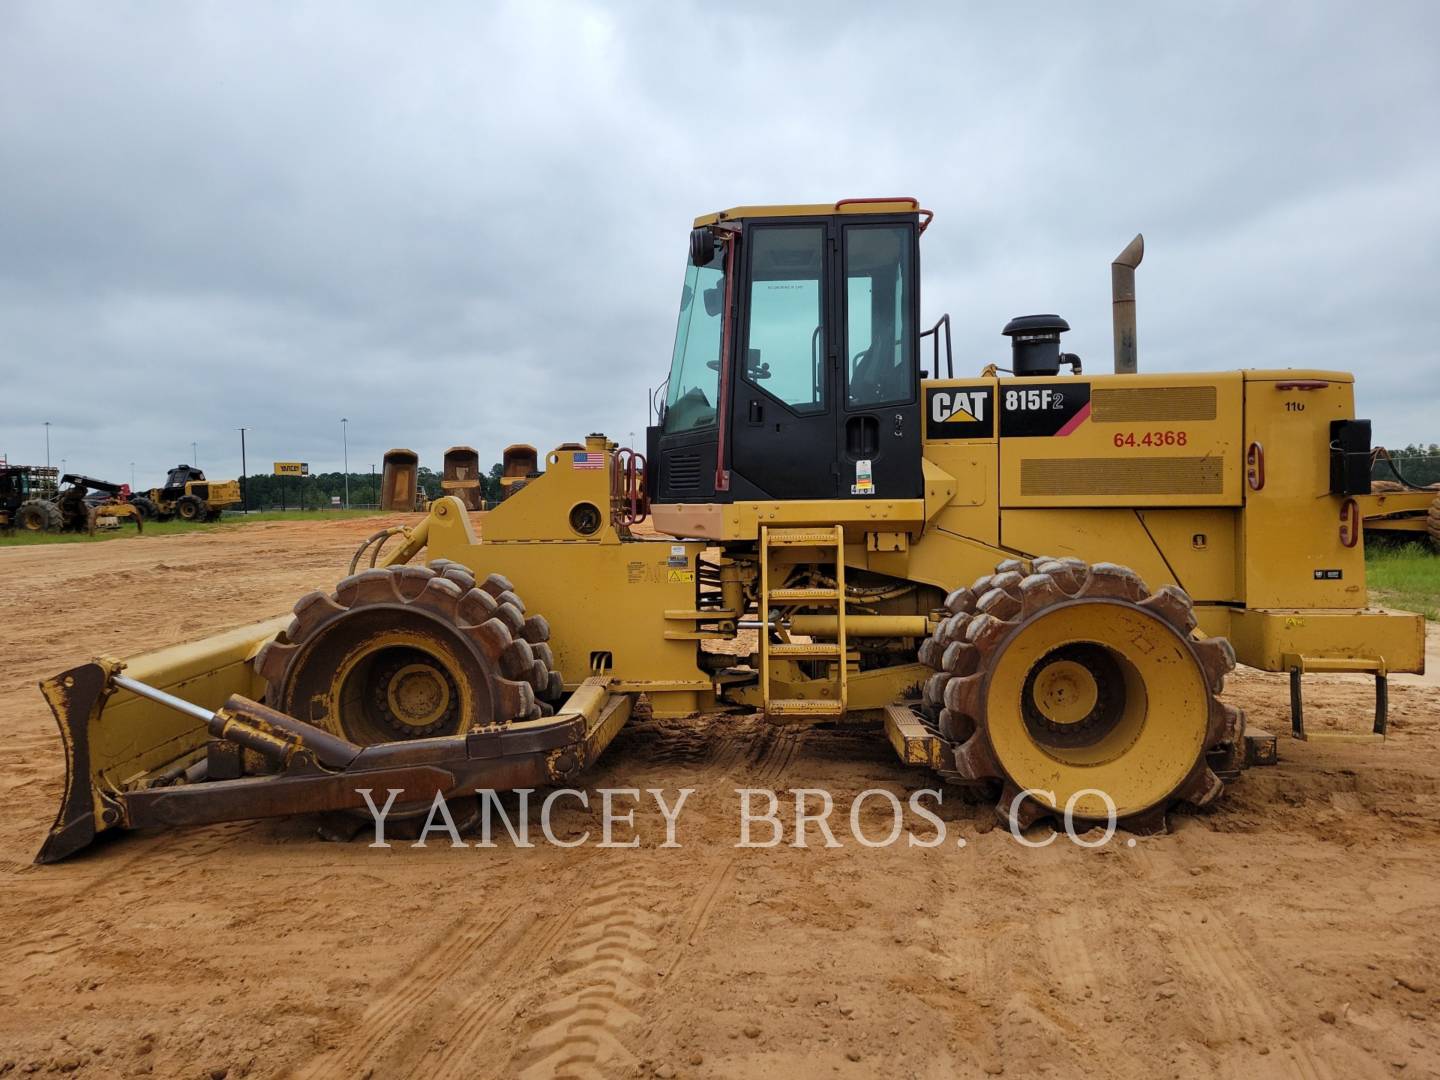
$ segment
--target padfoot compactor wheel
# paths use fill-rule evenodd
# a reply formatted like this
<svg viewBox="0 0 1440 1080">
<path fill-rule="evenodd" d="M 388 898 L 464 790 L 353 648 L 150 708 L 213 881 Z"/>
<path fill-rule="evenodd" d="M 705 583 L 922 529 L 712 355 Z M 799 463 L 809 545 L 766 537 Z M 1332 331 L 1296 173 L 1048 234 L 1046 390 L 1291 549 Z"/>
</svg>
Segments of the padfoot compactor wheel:
<svg viewBox="0 0 1440 1080">
<path fill-rule="evenodd" d="M 1152 594 L 1133 571 L 1110 564 L 1090 565 L 1075 559 L 1038 558 L 1028 567 L 1016 559 L 946 597 L 947 616 L 921 648 L 920 660 L 937 672 L 925 686 L 925 712 L 954 750 L 955 780 L 998 783 L 1002 794 L 996 811 L 1008 820 L 1016 795 L 1031 791 L 1016 807 L 1022 826 L 1048 813 L 1058 818 L 1069 804 L 1081 822 L 1106 822 L 1108 795 L 1120 826 L 1139 833 L 1164 828 L 1166 810 L 1178 801 L 1205 806 L 1224 786 L 1213 767 L 1232 763 L 1243 734 L 1243 713 L 1216 698 L 1235 660 L 1225 640 L 1197 638 L 1190 597 L 1171 585 Z"/>
<path fill-rule="evenodd" d="M 261 650 L 255 665 L 268 684 L 267 701 L 274 708 L 332 731 L 360 745 L 459 734 L 476 727 L 550 715 L 565 689 L 548 644 L 549 626 L 543 616 L 528 613 L 506 578 L 493 574 L 478 585 L 470 570 L 441 559 L 428 567 L 405 566 L 368 570 L 342 580 L 331 595 L 316 591 L 299 600 L 287 632 Z"/>
</svg>

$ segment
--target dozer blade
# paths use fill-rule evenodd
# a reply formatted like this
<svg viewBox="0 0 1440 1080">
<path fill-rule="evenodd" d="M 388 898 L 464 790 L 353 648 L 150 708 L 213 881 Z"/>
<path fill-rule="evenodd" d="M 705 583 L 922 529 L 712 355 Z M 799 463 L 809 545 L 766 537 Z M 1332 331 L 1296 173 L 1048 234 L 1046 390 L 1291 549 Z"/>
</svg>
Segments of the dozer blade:
<svg viewBox="0 0 1440 1080">
<path fill-rule="evenodd" d="M 435 796 L 529 787 L 567 781 L 595 760 L 629 717 L 634 698 L 610 692 L 608 679 L 592 678 L 579 685 L 554 716 L 475 729 L 455 736 L 401 740 L 363 746 L 256 702 L 265 686 L 250 662 L 261 646 L 282 629 L 283 618 L 121 663 L 104 658 L 41 683 L 60 724 L 67 755 L 67 785 L 61 810 L 36 862 L 55 862 L 85 847 L 104 829 L 189 825 L 316 812 L 364 812 L 368 792 L 401 791 L 401 807 L 428 806 Z"/>
<path fill-rule="evenodd" d="M 181 771 L 204 758 L 209 736 L 205 723 L 113 686 L 112 677 L 123 668 L 128 676 L 213 711 L 234 693 L 259 698 L 265 686 L 250 663 L 258 649 L 288 625 L 288 615 L 249 625 L 196 642 L 173 646 L 121 661 L 105 656 L 42 681 L 39 686 L 55 716 L 64 746 L 67 774 L 61 808 L 36 861 L 46 863 L 60 860 L 90 844 L 99 832 L 122 824 L 118 793 Z"/>
</svg>

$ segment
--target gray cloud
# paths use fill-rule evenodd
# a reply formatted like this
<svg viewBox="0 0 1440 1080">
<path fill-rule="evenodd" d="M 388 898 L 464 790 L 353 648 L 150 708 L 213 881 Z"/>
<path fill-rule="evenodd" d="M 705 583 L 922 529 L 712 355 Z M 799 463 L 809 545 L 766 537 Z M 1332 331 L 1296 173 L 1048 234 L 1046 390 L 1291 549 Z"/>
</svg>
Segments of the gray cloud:
<svg viewBox="0 0 1440 1080">
<path fill-rule="evenodd" d="M 645 394 L 667 367 L 686 231 L 693 215 L 746 202 L 823 201 L 856 194 L 916 194 L 939 215 L 924 242 L 926 317 L 952 311 L 961 368 L 1004 359 L 1000 327 L 1014 313 L 1059 310 L 1076 327 L 1067 344 L 1101 369 L 1109 357 L 1108 261 L 1138 229 L 1148 237 L 1139 283 L 1141 367 L 1196 371 L 1260 365 L 1353 369 L 1359 408 L 1387 444 L 1437 439 L 1440 248 L 1440 58 L 1433 5 L 1027 5 L 995 6 L 450 4 L 388 5 L 67 4 L 48 1 L 0 6 L 0 450 L 21 461 L 44 458 L 42 420 L 52 420 L 52 459 L 94 474 L 152 482 L 198 443 L 200 464 L 223 476 L 239 470 L 238 425 L 250 427 L 250 467 L 291 456 L 338 468 L 341 415 L 350 417 L 351 468 L 364 468 L 390 445 L 414 446 L 433 465 L 448 444 L 473 443 L 488 462 L 511 440 L 547 446 L 600 428 L 625 439 L 645 426 Z"/>
</svg>

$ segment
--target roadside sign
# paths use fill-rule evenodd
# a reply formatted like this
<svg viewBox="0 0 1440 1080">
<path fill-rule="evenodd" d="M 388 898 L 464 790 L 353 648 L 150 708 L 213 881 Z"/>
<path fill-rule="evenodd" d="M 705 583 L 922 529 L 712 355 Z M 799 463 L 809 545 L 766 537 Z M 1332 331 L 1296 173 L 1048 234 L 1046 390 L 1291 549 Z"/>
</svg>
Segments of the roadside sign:
<svg viewBox="0 0 1440 1080">
<path fill-rule="evenodd" d="M 273 462 L 275 476 L 309 476 L 309 471 L 308 463 L 300 462 Z"/>
</svg>

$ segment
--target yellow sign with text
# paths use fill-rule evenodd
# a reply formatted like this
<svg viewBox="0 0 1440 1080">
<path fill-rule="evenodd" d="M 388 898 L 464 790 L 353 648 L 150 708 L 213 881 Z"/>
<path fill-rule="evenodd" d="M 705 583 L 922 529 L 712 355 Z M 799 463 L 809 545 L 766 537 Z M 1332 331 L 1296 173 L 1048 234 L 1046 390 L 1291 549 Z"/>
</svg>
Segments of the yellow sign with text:
<svg viewBox="0 0 1440 1080">
<path fill-rule="evenodd" d="M 309 476 L 308 463 L 300 462 L 273 462 L 275 476 Z"/>
</svg>

